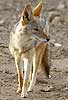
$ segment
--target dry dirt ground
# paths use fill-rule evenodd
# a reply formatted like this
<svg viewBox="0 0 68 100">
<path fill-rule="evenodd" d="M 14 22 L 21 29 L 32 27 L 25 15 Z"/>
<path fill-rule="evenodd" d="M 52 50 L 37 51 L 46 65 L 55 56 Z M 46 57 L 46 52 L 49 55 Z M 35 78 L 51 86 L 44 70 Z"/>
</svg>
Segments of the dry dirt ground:
<svg viewBox="0 0 68 100">
<path fill-rule="evenodd" d="M 57 43 L 61 43 L 62 46 L 60 47 L 55 47 L 55 46 L 51 44 L 50 46 L 51 56 L 51 71 L 50 69 L 51 78 L 49 79 L 48 80 L 44 74 L 39 74 L 41 75 L 37 76 L 37 80 L 36 84 L 34 88 L 34 91 L 30 93 L 28 98 L 25 98 L 25 100 L 68 100 L 68 26 L 67 24 L 59 23 L 57 24 L 53 23 L 50 28 L 50 35 L 51 39 L 55 39 L 56 44 Z M 17 74 L 13 57 L 11 55 L 8 48 L 9 40 L 9 33 L 11 28 L 19 19 L 22 8 L 23 10 L 24 4 L 29 0 L 22 0 L 22 3 L 21 0 L 0 0 L 0 100 L 24 100 L 24 99 L 20 97 L 20 93 L 18 96 L 16 92 L 18 84 L 17 79 Z M 65 17 L 66 19 L 68 16 L 68 0 L 43 0 L 43 15 L 45 15 L 47 13 L 53 11 L 51 10 L 61 12 L 61 15 Z M 40 1 L 38 0 L 30 0 L 31 3 L 33 7 Z M 48 90 L 47 90 L 48 88 L 47 87 L 51 88 Z"/>
</svg>

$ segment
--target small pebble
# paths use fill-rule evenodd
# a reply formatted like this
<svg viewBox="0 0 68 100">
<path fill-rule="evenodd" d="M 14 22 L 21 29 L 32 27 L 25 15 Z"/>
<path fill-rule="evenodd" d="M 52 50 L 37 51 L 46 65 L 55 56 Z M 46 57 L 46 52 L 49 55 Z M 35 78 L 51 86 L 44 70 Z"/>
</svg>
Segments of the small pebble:
<svg viewBox="0 0 68 100">
<path fill-rule="evenodd" d="M 62 45 L 58 43 L 53 44 L 56 46 L 54 47 L 61 47 Z"/>
</svg>

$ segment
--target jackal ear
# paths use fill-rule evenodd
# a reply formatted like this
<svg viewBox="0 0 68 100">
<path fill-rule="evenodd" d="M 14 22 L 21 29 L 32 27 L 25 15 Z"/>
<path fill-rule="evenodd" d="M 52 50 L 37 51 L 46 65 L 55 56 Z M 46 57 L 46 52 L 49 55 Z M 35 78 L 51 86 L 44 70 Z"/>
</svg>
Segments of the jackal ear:
<svg viewBox="0 0 68 100">
<path fill-rule="evenodd" d="M 23 21 L 26 17 L 27 20 L 30 20 L 32 15 L 32 9 L 30 4 L 27 4 L 24 9 L 22 13 Z"/>
<path fill-rule="evenodd" d="M 36 17 L 39 16 L 40 16 L 42 8 L 42 0 L 34 9 L 32 12 L 32 15 Z"/>
</svg>

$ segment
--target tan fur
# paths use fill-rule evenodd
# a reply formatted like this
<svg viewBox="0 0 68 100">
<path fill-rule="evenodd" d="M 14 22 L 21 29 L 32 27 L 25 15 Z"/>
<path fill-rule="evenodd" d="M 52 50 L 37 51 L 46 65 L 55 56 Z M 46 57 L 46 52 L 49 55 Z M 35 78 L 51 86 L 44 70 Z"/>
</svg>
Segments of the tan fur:
<svg viewBox="0 0 68 100">
<path fill-rule="evenodd" d="M 40 25 L 40 22 L 33 18 L 35 17 L 32 14 L 32 10 L 30 5 L 28 3 L 24 9 L 22 13 L 21 18 L 19 23 L 16 27 L 14 31 L 15 32 L 11 32 L 10 37 L 10 43 L 9 48 L 11 53 L 14 57 L 15 58 L 15 62 L 17 70 L 18 76 L 18 80 L 19 84 L 18 88 L 17 93 L 21 92 L 21 96 L 26 97 L 27 95 L 27 91 L 31 91 L 33 87 L 34 83 L 35 84 L 37 72 L 40 67 L 40 64 L 41 66 L 44 70 L 48 70 L 46 71 L 45 71 L 48 77 L 49 75 L 48 62 L 47 58 L 48 60 L 48 44 L 43 42 L 41 42 L 38 40 L 38 36 L 41 40 L 41 38 L 44 39 L 48 39 L 48 35 L 47 37 L 46 33 L 43 32 L 43 30 Z M 20 66 L 20 64 L 21 56 L 24 62 L 24 64 L 25 72 L 23 78 L 22 76 Z M 32 35 L 34 39 L 35 35 L 37 39 L 36 41 L 36 45 L 35 42 L 32 48 L 31 44 L 35 41 L 32 39 L 31 38 Z M 31 72 L 31 78 L 29 88 L 28 86 L 28 82 L 30 74 Z M 37 6 L 37 10 L 38 8 L 39 10 L 38 9 L 39 13 L 40 14 L 40 9 Z M 23 17 L 24 15 L 24 19 Z"/>
<path fill-rule="evenodd" d="M 23 11 L 22 12 L 20 22 L 23 24 L 21 25 L 26 25 L 29 21 L 30 19 L 31 21 L 32 17 L 32 9 L 30 4 L 27 4 Z M 27 15 L 28 16 L 29 20 L 27 19 Z M 28 15 L 28 11 L 29 13 L 29 17 Z M 23 20 L 23 18 L 24 18 L 24 19 Z"/>
<path fill-rule="evenodd" d="M 42 0 L 34 9 L 32 13 L 34 17 L 35 16 L 40 16 L 40 15 L 42 8 Z"/>
</svg>

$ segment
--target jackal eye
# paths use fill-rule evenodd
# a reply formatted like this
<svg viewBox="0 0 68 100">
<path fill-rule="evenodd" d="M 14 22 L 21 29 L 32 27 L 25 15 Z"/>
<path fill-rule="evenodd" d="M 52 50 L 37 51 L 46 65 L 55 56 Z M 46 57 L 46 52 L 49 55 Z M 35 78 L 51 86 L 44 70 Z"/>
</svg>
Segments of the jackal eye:
<svg viewBox="0 0 68 100">
<path fill-rule="evenodd" d="M 39 31 L 39 29 L 35 27 L 34 28 L 35 31 Z"/>
</svg>

